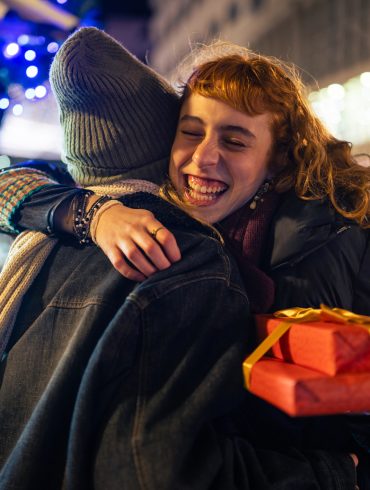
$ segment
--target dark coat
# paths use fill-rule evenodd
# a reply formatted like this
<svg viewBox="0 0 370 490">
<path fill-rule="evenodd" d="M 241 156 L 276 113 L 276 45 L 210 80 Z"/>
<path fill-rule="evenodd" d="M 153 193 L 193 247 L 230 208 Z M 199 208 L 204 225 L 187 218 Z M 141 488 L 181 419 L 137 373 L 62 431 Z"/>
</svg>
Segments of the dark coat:
<svg viewBox="0 0 370 490">
<path fill-rule="evenodd" d="M 119 275 L 97 247 L 79 248 L 69 243 L 60 243 L 54 250 L 24 301 L 17 320 L 8 355 L 1 364 L 2 382 L 0 393 L 0 454 L 3 465 L 0 474 L 0 489 L 66 489 L 227 490 L 320 490 L 353 490 L 355 479 L 354 465 L 345 451 L 307 451 L 294 447 L 270 448 L 254 442 L 235 430 L 234 415 L 244 398 L 241 366 L 250 332 L 249 303 L 233 261 L 209 230 L 205 229 L 158 199 L 137 197 L 128 198 L 125 203 L 151 210 L 163 224 L 175 232 L 184 259 L 138 285 Z M 255 414 L 243 405 L 243 418 L 252 420 Z"/>
<path fill-rule="evenodd" d="M 331 307 L 341 307 L 359 314 L 370 315 L 370 230 L 361 229 L 357 224 L 339 215 L 327 201 L 305 201 L 298 198 L 291 192 L 283 196 L 280 204 L 273 218 L 263 265 L 266 272 L 273 278 L 276 289 L 275 300 L 271 311 L 297 306 L 304 307 L 319 307 L 322 302 Z M 350 450 L 360 456 L 359 481 L 361 490 L 370 490 L 370 415 L 315 417 L 293 419 L 264 401 L 247 394 L 245 403 L 249 411 L 255 414 L 244 429 L 251 440 L 269 447 L 328 448 L 334 450 Z"/>
<path fill-rule="evenodd" d="M 294 306 L 318 307 L 322 303 L 351 310 L 360 314 L 370 315 L 370 230 L 361 229 L 357 224 L 340 216 L 327 201 L 305 201 L 298 198 L 291 192 L 284 196 L 271 224 L 271 231 L 263 266 L 266 271 L 274 280 L 276 287 L 276 294 L 273 310 Z"/>
</svg>

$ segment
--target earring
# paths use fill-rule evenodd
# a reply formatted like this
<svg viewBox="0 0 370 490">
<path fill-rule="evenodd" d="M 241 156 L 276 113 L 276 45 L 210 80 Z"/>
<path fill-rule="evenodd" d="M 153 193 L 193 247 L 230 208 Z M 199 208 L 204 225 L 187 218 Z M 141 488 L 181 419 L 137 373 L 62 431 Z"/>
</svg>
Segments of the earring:
<svg viewBox="0 0 370 490">
<path fill-rule="evenodd" d="M 273 182 L 269 181 L 265 181 L 258 190 L 254 197 L 249 206 L 252 210 L 256 209 L 258 201 L 259 201 L 263 202 L 263 198 L 264 194 L 266 194 L 270 188 Z"/>
</svg>

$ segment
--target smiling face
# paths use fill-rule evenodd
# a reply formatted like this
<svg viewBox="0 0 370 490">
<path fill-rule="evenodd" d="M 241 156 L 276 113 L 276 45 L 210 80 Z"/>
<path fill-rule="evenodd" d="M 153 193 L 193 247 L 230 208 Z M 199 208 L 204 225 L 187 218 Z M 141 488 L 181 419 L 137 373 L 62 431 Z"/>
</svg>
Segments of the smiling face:
<svg viewBox="0 0 370 490">
<path fill-rule="evenodd" d="M 219 221 L 239 208 L 253 198 L 260 186 L 269 176 L 268 168 L 273 144 L 271 129 L 271 113 L 266 113 L 254 116 L 249 116 L 216 99 L 202 96 L 193 92 L 185 100 L 182 107 L 174 143 L 172 147 L 169 172 L 172 183 L 184 201 L 196 206 L 193 215 L 211 223 Z"/>
</svg>

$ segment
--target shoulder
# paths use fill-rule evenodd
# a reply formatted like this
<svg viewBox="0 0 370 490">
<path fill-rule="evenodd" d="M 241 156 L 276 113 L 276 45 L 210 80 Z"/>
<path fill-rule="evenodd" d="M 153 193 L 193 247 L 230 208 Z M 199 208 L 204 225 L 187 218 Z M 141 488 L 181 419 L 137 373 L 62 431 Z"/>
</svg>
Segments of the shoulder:
<svg viewBox="0 0 370 490">
<path fill-rule="evenodd" d="M 280 203 L 273 217 L 270 229 L 269 244 L 269 251 L 270 265 L 274 266 L 301 254 L 307 254 L 332 242 L 336 245 L 340 243 L 342 247 L 350 249 L 358 254 L 364 253 L 368 245 L 370 235 L 369 230 L 362 229 L 356 222 L 345 218 L 336 211 L 328 200 L 304 200 L 299 198 L 291 191 L 282 195 Z"/>
</svg>

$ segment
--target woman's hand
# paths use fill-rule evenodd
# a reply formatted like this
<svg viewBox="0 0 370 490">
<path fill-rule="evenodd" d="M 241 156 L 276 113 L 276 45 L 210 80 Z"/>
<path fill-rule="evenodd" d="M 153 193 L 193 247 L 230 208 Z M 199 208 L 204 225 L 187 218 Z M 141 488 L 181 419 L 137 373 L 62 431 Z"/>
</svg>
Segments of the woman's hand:
<svg viewBox="0 0 370 490">
<path fill-rule="evenodd" d="M 107 256 L 112 264 L 122 275 L 131 280 L 140 281 L 160 270 L 167 269 L 172 263 L 182 259 L 174 235 L 160 223 L 150 211 L 142 209 L 132 209 L 118 203 L 102 211 L 98 218 L 95 233 L 95 241 Z"/>
</svg>

